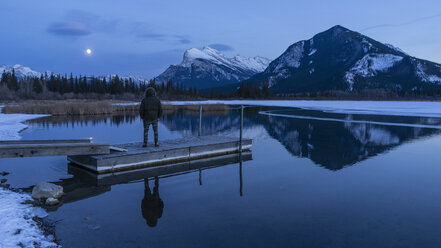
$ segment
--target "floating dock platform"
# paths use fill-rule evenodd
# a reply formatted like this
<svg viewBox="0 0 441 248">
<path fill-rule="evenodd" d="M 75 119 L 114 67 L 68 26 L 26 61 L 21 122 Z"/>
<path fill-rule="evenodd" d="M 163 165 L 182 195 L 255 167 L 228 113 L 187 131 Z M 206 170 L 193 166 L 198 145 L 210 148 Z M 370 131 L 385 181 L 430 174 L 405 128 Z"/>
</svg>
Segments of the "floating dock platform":
<svg viewBox="0 0 441 248">
<path fill-rule="evenodd" d="M 240 154 L 238 153 L 206 158 L 183 162 L 168 164 L 157 166 L 107 173 L 98 174 L 92 171 L 84 169 L 81 167 L 74 164 L 68 164 L 68 173 L 75 177 L 68 179 L 84 183 L 85 182 L 96 187 L 116 185 L 146 178 L 155 178 L 153 177 L 166 178 L 189 173 L 196 171 L 201 171 L 233 164 L 236 164 L 252 160 L 252 155 L 251 151 L 245 151 Z M 65 185 L 59 184 L 65 188 Z"/>
<path fill-rule="evenodd" d="M 145 148 L 141 147 L 141 143 L 135 143 L 116 145 L 112 146 L 109 154 L 93 155 L 80 155 L 68 156 L 67 159 L 74 164 L 92 171 L 99 174 L 113 172 L 137 169 L 175 163 L 184 162 L 230 154 L 239 153 L 240 147 L 240 141 L 236 138 L 217 136 L 201 136 L 197 137 L 191 137 L 175 140 L 170 140 L 161 142 L 159 147 L 154 147 L 151 143 Z M 242 151 L 250 151 L 252 144 L 252 140 L 248 139 L 242 139 Z"/>
</svg>

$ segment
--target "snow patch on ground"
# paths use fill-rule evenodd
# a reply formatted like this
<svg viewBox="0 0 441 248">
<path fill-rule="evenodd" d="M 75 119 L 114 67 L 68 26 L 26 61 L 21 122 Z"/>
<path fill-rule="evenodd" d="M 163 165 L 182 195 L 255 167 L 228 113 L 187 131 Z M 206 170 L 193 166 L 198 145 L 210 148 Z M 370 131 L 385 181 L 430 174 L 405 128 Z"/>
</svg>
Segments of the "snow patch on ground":
<svg viewBox="0 0 441 248">
<path fill-rule="evenodd" d="M 22 204 L 23 202 L 33 200 L 28 194 L 22 193 L 17 193 L 0 187 L 0 247 L 57 247 L 57 245 L 51 241 L 53 237 L 46 237 L 32 218 L 32 217 L 36 216 L 41 218 L 47 215 L 43 209 L 34 207 L 29 204 Z M 0 140 L 15 140 L 20 139 L 19 132 L 27 127 L 23 122 L 27 120 L 47 116 L 47 115 L 10 114 L 2 114 L 1 111 L 2 106 L 0 106 Z"/>
<path fill-rule="evenodd" d="M 14 140 L 19 139 L 21 138 L 19 134 L 19 132 L 28 127 L 24 124 L 22 122 L 32 119 L 43 117 L 48 115 L 20 114 L 5 114 L 1 113 L 2 106 L 0 106 L 0 140 Z"/>
<path fill-rule="evenodd" d="M 51 236 L 46 237 L 43 232 L 32 218 L 36 216 L 40 218 L 47 216 L 47 214 L 43 209 L 31 206 L 30 204 L 24 204 L 24 202 L 33 201 L 30 195 L 23 193 L 17 193 L 0 187 L 0 247 L 39 247 L 58 247 L 58 245 L 52 241 L 53 237 Z"/>
<path fill-rule="evenodd" d="M 131 103 L 114 103 L 111 105 L 116 106 L 133 106 L 140 105 L 140 102 L 133 102 Z"/>
<path fill-rule="evenodd" d="M 317 49 L 312 49 L 310 53 L 307 55 L 310 56 L 316 53 L 317 51 Z"/>
<path fill-rule="evenodd" d="M 382 115 L 411 116 L 430 117 L 441 118 L 441 102 L 408 101 L 324 101 L 290 100 L 276 100 L 272 101 L 252 100 L 211 100 L 207 101 L 176 101 L 162 102 L 164 103 L 176 105 L 201 104 L 216 104 L 239 105 L 265 106 L 284 107 L 291 107 L 335 113 L 352 114 Z"/>
</svg>

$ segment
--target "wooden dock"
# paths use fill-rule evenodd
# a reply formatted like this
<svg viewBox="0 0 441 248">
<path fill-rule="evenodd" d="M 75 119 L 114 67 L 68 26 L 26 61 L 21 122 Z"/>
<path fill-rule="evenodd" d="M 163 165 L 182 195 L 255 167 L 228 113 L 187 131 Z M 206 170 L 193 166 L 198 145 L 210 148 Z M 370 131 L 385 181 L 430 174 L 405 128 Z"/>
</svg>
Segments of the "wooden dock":
<svg viewBox="0 0 441 248">
<path fill-rule="evenodd" d="M 151 143 L 147 148 L 142 148 L 140 143 L 136 143 L 117 145 L 116 144 L 109 154 L 95 155 L 78 155 L 68 156 L 68 160 L 73 163 L 99 174 L 129 170 L 175 163 L 184 162 L 200 159 L 225 155 L 230 154 L 239 153 L 240 147 L 240 141 L 236 138 L 217 136 L 199 136 L 161 142 L 160 147 L 154 147 Z M 253 142 L 249 139 L 242 139 L 242 151 L 250 151 Z"/>
<path fill-rule="evenodd" d="M 233 164 L 236 164 L 252 160 L 252 155 L 251 151 L 245 151 L 240 154 L 229 154 L 225 155 L 182 162 L 135 169 L 122 171 L 98 174 L 75 164 L 69 164 L 68 169 L 68 173 L 74 176 L 74 179 L 82 182 L 86 182 L 94 186 L 106 186 L 120 184 L 143 179 L 156 177 L 163 178 L 176 176 L 197 171 L 201 171 Z"/>
<path fill-rule="evenodd" d="M 26 157 L 45 156 L 87 155 L 98 154 L 110 154 L 110 148 L 109 144 L 105 144 L 91 143 L 91 139 L 77 139 L 75 140 L 36 140 L 0 141 L 0 158 Z"/>
</svg>

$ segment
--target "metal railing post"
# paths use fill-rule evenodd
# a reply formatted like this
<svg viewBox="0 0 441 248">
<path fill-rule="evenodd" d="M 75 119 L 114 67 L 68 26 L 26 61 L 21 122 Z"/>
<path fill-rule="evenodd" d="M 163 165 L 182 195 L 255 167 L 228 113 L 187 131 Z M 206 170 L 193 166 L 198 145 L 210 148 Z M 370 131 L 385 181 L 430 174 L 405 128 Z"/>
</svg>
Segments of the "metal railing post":
<svg viewBox="0 0 441 248">
<path fill-rule="evenodd" d="M 243 194 L 243 187 L 242 168 L 242 149 L 243 131 L 243 119 L 244 107 L 245 106 L 241 105 L 240 112 L 240 132 L 239 151 L 239 156 L 240 164 L 239 168 L 240 186 L 240 195 L 242 198 Z"/>
<path fill-rule="evenodd" d="M 202 105 L 200 105 L 199 112 L 199 125 L 198 132 L 198 136 L 201 136 L 202 122 Z"/>
<path fill-rule="evenodd" d="M 240 139 L 239 148 L 239 152 L 242 153 L 242 147 L 243 131 L 243 117 L 244 107 L 245 106 L 241 105 L 240 112 Z"/>
<path fill-rule="evenodd" d="M 239 154 L 240 164 L 239 169 L 240 189 L 240 195 L 242 198 L 243 194 L 243 182 L 242 167 L 242 162 L 243 164 L 242 157 L 242 153 Z"/>
</svg>

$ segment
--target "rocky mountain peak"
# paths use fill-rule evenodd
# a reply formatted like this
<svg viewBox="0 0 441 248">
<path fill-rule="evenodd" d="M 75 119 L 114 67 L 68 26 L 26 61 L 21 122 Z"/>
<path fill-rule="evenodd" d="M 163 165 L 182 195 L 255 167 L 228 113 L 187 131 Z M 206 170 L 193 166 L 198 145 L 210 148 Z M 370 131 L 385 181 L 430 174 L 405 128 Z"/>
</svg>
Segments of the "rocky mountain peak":
<svg viewBox="0 0 441 248">
<path fill-rule="evenodd" d="M 238 82 L 247 79 L 253 75 L 264 70 L 270 62 L 270 60 L 266 58 L 257 56 L 252 58 L 243 57 L 239 55 L 232 57 L 227 57 L 219 51 L 208 46 L 206 46 L 201 49 L 195 48 L 188 49 L 184 53 L 182 62 L 178 65 L 172 65 L 165 71 L 156 78 L 156 82 L 164 82 L 171 80 L 176 83 L 181 83 L 189 87 L 206 88 L 222 84 Z"/>
</svg>

